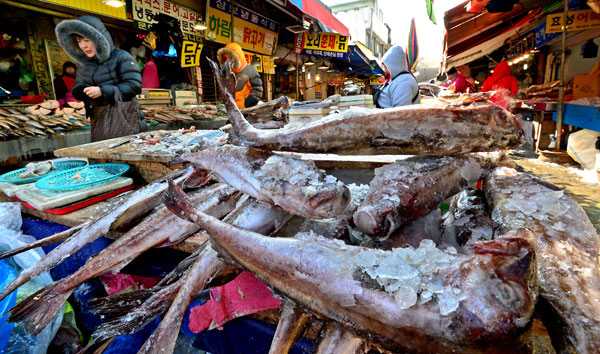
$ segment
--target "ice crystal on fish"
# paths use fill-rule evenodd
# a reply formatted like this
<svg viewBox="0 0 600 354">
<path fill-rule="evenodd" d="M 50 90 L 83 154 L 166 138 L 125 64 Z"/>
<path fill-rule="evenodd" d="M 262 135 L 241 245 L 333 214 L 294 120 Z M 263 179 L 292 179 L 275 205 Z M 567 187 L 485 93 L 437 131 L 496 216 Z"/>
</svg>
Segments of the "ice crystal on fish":
<svg viewBox="0 0 600 354">
<path fill-rule="evenodd" d="M 416 249 L 411 247 L 394 249 L 390 251 L 385 251 L 369 249 L 362 250 L 355 259 L 355 264 L 365 273 L 379 284 L 387 292 L 393 294 L 395 300 L 400 308 L 406 309 L 416 304 L 419 300 L 423 303 L 435 298 L 444 301 L 440 305 L 440 310 L 447 314 L 457 309 L 461 298 L 449 287 L 445 288 L 440 284 L 431 280 L 440 269 L 450 266 L 455 263 L 457 257 L 456 250 L 452 248 L 445 251 L 438 249 L 433 241 L 424 239 Z"/>
</svg>

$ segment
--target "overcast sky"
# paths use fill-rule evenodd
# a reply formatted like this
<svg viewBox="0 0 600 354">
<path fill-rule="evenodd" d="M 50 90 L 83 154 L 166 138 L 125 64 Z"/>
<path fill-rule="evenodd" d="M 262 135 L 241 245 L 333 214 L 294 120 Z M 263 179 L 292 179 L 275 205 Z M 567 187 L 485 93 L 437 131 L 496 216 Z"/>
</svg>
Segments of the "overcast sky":
<svg viewBox="0 0 600 354">
<path fill-rule="evenodd" d="M 415 18 L 419 48 L 421 58 L 431 56 L 441 56 L 444 30 L 443 20 L 444 12 L 452 8 L 466 0 L 434 0 L 434 12 L 438 25 L 434 25 L 427 17 L 426 0 L 379 0 L 379 6 L 383 12 L 384 22 L 391 26 L 392 44 L 398 44 L 406 47 L 408 40 L 408 36 L 411 19 Z M 320 0 L 329 5 L 335 4 L 346 1 L 341 0 Z M 405 4 L 410 3 L 410 8 Z M 344 24 L 349 27 L 352 24 Z"/>
</svg>

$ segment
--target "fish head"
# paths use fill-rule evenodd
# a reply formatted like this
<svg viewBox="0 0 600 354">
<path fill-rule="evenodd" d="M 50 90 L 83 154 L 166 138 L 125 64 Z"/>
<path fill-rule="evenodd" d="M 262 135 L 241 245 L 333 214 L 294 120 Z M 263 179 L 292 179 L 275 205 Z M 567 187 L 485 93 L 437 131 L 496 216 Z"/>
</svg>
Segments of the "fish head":
<svg viewBox="0 0 600 354">
<path fill-rule="evenodd" d="M 315 218 L 331 218 L 339 215 L 343 213 L 351 200 L 351 194 L 349 189 L 343 185 L 339 185 L 332 188 L 326 188 L 319 191 L 310 197 L 308 205 L 311 210 L 311 214 L 315 214 Z"/>
<path fill-rule="evenodd" d="M 488 286 L 487 292 L 492 296 L 487 296 L 490 306 L 499 305 L 505 310 L 500 312 L 512 320 L 521 319 L 528 322 L 533 312 L 537 297 L 538 283 L 535 238 L 531 231 L 524 229 L 510 231 L 492 241 L 474 243 L 474 251 L 479 257 L 482 266 L 495 274 Z"/>
</svg>

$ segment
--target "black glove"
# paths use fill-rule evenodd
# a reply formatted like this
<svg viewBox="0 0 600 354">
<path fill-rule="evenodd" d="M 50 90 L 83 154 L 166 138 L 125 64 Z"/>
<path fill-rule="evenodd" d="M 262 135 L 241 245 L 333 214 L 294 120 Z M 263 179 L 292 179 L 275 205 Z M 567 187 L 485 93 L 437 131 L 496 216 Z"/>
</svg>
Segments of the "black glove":
<svg viewBox="0 0 600 354">
<path fill-rule="evenodd" d="M 253 96 L 251 95 L 246 98 L 244 104 L 245 102 L 245 107 L 248 108 L 254 106 L 258 103 L 258 99 L 257 99 Z"/>
</svg>

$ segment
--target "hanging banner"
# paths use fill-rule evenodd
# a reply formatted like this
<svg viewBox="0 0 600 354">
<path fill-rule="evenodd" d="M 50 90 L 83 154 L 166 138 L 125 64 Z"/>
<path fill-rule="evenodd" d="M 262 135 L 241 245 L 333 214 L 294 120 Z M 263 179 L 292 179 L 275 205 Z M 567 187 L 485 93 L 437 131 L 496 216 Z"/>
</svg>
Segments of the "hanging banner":
<svg viewBox="0 0 600 354">
<path fill-rule="evenodd" d="M 181 67 L 185 67 L 200 66 L 200 57 L 203 46 L 204 45 L 199 43 L 190 41 L 183 41 L 181 53 Z"/>
<path fill-rule="evenodd" d="M 347 59 L 348 45 L 348 36 L 345 36 L 335 33 L 318 32 L 316 36 L 309 32 L 305 32 L 302 34 L 296 35 L 296 46 L 294 52 L 298 54 L 340 59 L 344 60 Z"/>
<path fill-rule="evenodd" d="M 157 22 L 153 18 L 159 14 L 164 14 L 178 19 L 185 39 L 198 42 L 202 41 L 201 37 L 192 27 L 196 20 L 201 17 L 200 14 L 188 8 L 167 0 L 131 0 L 127 2 L 127 18 L 134 21 L 135 28 L 142 30 L 149 30 L 152 25 Z"/>
<path fill-rule="evenodd" d="M 570 11 L 567 14 L 567 30 L 572 31 L 596 28 L 600 28 L 600 14 L 595 13 L 593 10 L 589 9 L 588 10 Z M 546 20 L 546 33 L 553 33 L 562 32 L 563 20 L 562 22 L 563 14 L 562 12 L 547 15 Z"/>
<path fill-rule="evenodd" d="M 268 56 L 263 56 L 262 60 L 263 64 L 263 73 L 268 74 L 275 74 L 275 61 L 273 60 Z"/>
<path fill-rule="evenodd" d="M 259 53 L 268 55 L 272 54 L 276 46 L 279 29 L 278 23 L 243 7 L 236 5 L 232 6 L 230 2 L 226 0 L 208 0 L 207 5 L 207 22 L 206 39 L 221 43 L 237 42 L 244 49 Z M 233 26 L 231 22 L 232 14 L 233 10 Z"/>
</svg>

